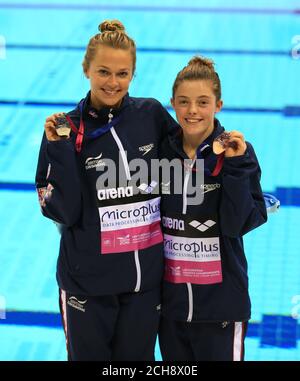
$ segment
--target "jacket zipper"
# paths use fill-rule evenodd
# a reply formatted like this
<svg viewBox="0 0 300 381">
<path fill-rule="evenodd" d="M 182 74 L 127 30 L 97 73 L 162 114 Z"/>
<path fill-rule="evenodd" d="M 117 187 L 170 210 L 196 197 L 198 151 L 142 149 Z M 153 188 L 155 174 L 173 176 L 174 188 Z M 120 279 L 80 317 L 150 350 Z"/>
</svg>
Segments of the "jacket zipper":
<svg viewBox="0 0 300 381">
<path fill-rule="evenodd" d="M 124 167 L 125 167 L 126 176 L 127 180 L 131 180 L 131 178 L 129 166 L 126 153 L 123 146 L 121 141 L 118 136 L 114 128 L 115 127 L 111 127 L 110 131 L 117 145 L 118 145 L 119 151 L 121 155 Z M 109 118 L 108 124 L 109 123 L 111 122 L 113 118 L 113 114 L 111 113 L 112 109 L 111 108 L 109 115 L 108 114 Z"/>
<path fill-rule="evenodd" d="M 182 214 L 186 214 L 187 210 L 187 189 L 191 171 L 195 162 L 195 159 L 191 162 L 190 169 L 185 170 L 184 184 L 183 187 L 183 205 Z M 189 306 L 188 311 L 187 322 L 191 322 L 193 317 L 193 294 L 192 287 L 191 283 L 186 283 L 187 287 L 188 295 L 188 304 Z"/>
<path fill-rule="evenodd" d="M 134 253 L 135 262 L 137 274 L 137 282 L 135 287 L 134 292 L 138 292 L 140 291 L 141 283 L 141 270 L 139 258 L 139 251 L 137 250 L 135 250 Z"/>
<path fill-rule="evenodd" d="M 126 177 L 128 181 L 132 179 L 131 178 L 129 166 L 126 153 L 122 144 L 122 143 L 115 130 L 113 126 L 110 130 L 110 131 L 119 149 L 124 167 L 125 167 Z M 139 252 L 140 251 L 136 250 L 134 252 L 134 256 L 137 275 L 137 282 L 135 287 L 134 292 L 138 292 L 140 291 L 141 283 L 141 268 L 139 258 Z M 113 118 L 112 110 L 111 108 L 109 115 L 109 123 L 111 122 Z"/>
<path fill-rule="evenodd" d="M 192 287 L 191 283 L 187 283 L 188 295 L 189 310 L 188 313 L 187 322 L 191 322 L 193 317 L 193 294 Z"/>
</svg>

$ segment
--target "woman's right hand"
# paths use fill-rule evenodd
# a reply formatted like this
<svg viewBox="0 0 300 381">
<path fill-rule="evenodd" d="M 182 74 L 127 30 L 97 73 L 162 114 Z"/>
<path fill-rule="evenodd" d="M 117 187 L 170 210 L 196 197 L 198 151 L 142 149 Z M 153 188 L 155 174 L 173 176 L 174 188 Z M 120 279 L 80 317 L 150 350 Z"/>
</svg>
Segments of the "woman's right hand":
<svg viewBox="0 0 300 381">
<path fill-rule="evenodd" d="M 56 132 L 56 127 L 55 129 L 56 123 L 56 117 L 62 116 L 64 114 L 62 113 L 56 113 L 46 118 L 46 120 L 44 126 L 45 131 L 46 135 L 48 141 L 53 141 L 64 140 L 64 138 L 59 136 Z"/>
</svg>

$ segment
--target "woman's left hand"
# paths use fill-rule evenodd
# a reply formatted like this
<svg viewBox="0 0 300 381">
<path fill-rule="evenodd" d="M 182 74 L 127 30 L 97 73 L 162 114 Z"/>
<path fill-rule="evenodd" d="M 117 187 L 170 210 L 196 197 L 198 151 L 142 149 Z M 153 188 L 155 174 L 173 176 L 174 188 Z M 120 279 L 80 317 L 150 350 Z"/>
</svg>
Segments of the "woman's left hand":
<svg viewBox="0 0 300 381">
<path fill-rule="evenodd" d="M 245 152 L 247 147 L 244 138 L 243 134 L 238 131 L 231 131 L 229 132 L 230 136 L 228 143 L 226 145 L 225 153 L 225 157 L 234 157 L 244 155 Z"/>
</svg>

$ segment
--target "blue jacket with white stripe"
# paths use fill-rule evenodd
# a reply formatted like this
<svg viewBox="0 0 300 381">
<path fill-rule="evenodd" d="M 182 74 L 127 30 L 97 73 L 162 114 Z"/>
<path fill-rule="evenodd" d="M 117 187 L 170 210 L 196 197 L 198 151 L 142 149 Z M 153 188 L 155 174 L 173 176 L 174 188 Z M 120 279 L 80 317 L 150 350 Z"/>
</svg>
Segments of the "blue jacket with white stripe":
<svg viewBox="0 0 300 381">
<path fill-rule="evenodd" d="M 41 146 L 36 175 L 36 185 L 43 215 L 63 226 L 57 268 L 57 280 L 60 288 L 74 294 L 89 295 L 104 295 L 147 290 L 160 286 L 163 272 L 163 246 L 159 212 L 159 194 L 155 196 L 147 191 L 147 187 L 152 181 L 149 175 L 145 180 L 146 184 L 139 184 L 142 191 L 136 193 L 137 187 L 128 180 L 128 162 L 140 158 L 150 167 L 151 159 L 157 159 L 159 155 L 159 145 L 170 128 L 176 128 L 177 124 L 160 103 L 154 99 L 134 98 L 126 95 L 120 108 L 116 109 L 103 108 L 96 110 L 89 106 L 89 93 L 85 100 L 82 114 L 85 126 L 81 152 L 75 150 L 76 133 L 72 131 L 69 139 L 49 142 L 44 135 Z M 118 121 L 111 129 L 96 138 L 91 135 L 94 131 L 107 123 L 110 111 Z M 106 190 L 99 183 L 102 167 L 108 168 L 109 163 L 116 163 L 116 179 L 113 175 L 112 170 L 108 170 Z M 68 113 L 76 128 L 80 126 L 80 107 Z M 124 235 L 118 226 L 124 222 L 125 216 L 128 227 Z M 141 223 L 138 214 L 149 213 Z M 144 227 L 145 221 L 149 216 L 148 228 Z"/>
<path fill-rule="evenodd" d="M 211 176 L 218 159 L 211 149 L 213 140 L 225 130 L 216 119 L 213 132 L 202 145 L 206 147 L 202 154 L 205 171 L 203 189 L 203 202 L 196 205 L 184 205 L 184 190 L 179 194 L 175 194 L 173 185 L 176 180 L 172 175 L 167 187 L 162 183 L 162 198 L 161 209 L 164 233 L 164 245 L 166 261 L 163 288 L 162 315 L 173 320 L 193 322 L 202 321 L 245 321 L 251 318 L 251 306 L 248 289 L 247 261 L 245 255 L 242 236 L 266 222 L 267 216 L 265 204 L 260 184 L 261 170 L 252 145 L 247 142 L 247 150 L 243 156 L 224 158 L 222 169 L 217 176 Z M 172 134 L 165 139 L 162 145 L 161 155 L 170 160 L 177 158 L 181 160 L 188 159 L 182 147 L 182 134 Z M 190 171 L 190 181 L 195 181 L 196 171 Z M 182 172 L 188 171 L 182 166 Z"/>
</svg>

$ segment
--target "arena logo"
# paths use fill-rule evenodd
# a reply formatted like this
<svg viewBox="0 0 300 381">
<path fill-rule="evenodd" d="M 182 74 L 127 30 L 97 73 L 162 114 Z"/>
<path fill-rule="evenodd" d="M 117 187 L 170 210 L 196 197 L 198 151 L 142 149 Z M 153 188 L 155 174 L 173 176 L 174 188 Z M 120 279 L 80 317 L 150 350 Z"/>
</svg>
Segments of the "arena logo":
<svg viewBox="0 0 300 381">
<path fill-rule="evenodd" d="M 145 183 L 144 183 L 137 187 L 143 192 L 148 194 L 153 193 L 153 191 L 157 185 L 158 185 L 156 181 L 152 181 L 150 185 L 148 185 Z"/>
<path fill-rule="evenodd" d="M 194 220 L 189 223 L 189 225 L 190 225 L 196 229 L 202 232 L 204 232 L 216 224 L 216 222 L 211 220 L 208 220 L 203 223 L 198 222 L 200 221 Z"/>
<path fill-rule="evenodd" d="M 162 222 L 163 226 L 169 229 L 178 230 L 184 231 L 185 229 L 184 220 L 177 219 L 163 216 L 162 218 Z"/>
<path fill-rule="evenodd" d="M 98 190 L 98 198 L 100 201 L 109 199 L 113 199 L 129 197 L 133 196 L 133 187 L 131 186 L 127 186 L 129 187 L 120 187 L 116 188 L 104 189 Z"/>
</svg>

